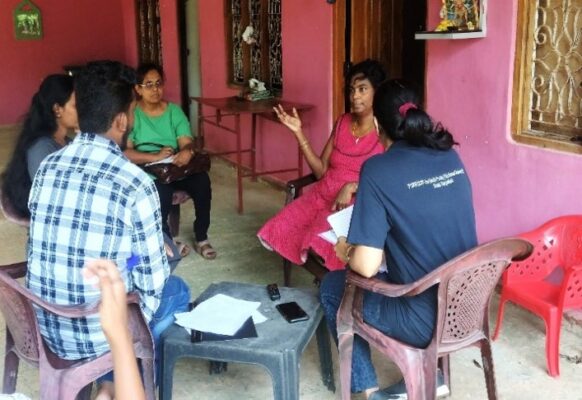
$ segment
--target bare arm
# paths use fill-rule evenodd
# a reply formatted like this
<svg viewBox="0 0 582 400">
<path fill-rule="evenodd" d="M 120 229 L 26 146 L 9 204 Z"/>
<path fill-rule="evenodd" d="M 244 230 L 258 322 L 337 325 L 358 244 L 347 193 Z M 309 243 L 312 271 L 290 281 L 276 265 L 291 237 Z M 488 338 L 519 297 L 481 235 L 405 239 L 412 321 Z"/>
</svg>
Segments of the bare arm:
<svg viewBox="0 0 582 400">
<path fill-rule="evenodd" d="M 375 276 L 378 272 L 382 262 L 383 250 L 362 245 L 356 245 L 350 253 L 349 264 L 352 270 L 367 278 Z"/>
<path fill-rule="evenodd" d="M 291 114 L 287 114 L 280 104 L 279 106 L 273 108 L 280 122 L 292 131 L 295 136 L 307 162 L 317 179 L 321 178 L 327 170 L 330 156 L 333 149 L 333 140 L 335 133 L 335 131 L 331 134 L 320 157 L 317 155 L 312 148 L 302 129 L 302 122 L 295 108 L 294 107 Z"/>
<path fill-rule="evenodd" d="M 347 264 L 349 264 L 352 270 L 367 278 L 372 277 L 378 273 L 383 257 L 383 250 L 371 247 L 360 245 L 353 245 L 348 243 L 345 237 L 341 236 L 334 247 L 336 255 L 338 258 Z"/>
<path fill-rule="evenodd" d="M 99 310 L 102 328 L 110 345 L 114 364 L 115 384 L 115 397 L 119 399 L 134 399 L 141 400 L 146 398 L 135 356 L 132 337 L 128 327 L 127 302 L 126 289 L 117 267 L 114 263 L 108 260 L 94 260 L 87 263 L 84 273 L 87 278 L 97 277 L 102 296 Z"/>
<path fill-rule="evenodd" d="M 124 151 L 125 156 L 131 161 L 135 164 L 140 165 L 161 160 L 172 155 L 174 150 L 170 147 L 165 147 L 161 148 L 159 152 L 155 153 L 148 153 L 139 151 L 135 149 L 134 143 L 130 140 L 128 140 L 126 149 Z"/>
<path fill-rule="evenodd" d="M 358 188 L 358 182 L 349 182 L 344 185 L 340 190 L 336 198 L 332 207 L 332 211 L 338 211 L 343 209 L 349 206 L 353 197 L 356 193 Z"/>
<path fill-rule="evenodd" d="M 317 179 L 320 179 L 325 173 L 329 165 L 329 159 L 331 155 L 333 148 L 333 144 L 334 134 L 332 133 L 328 140 L 320 157 L 317 156 L 308 141 L 305 145 L 301 145 L 301 150 L 307 162 Z"/>
<path fill-rule="evenodd" d="M 182 166 L 188 164 L 190 160 L 194 153 L 193 142 L 192 137 L 187 136 L 183 136 L 178 138 L 178 142 L 179 150 L 176 154 L 173 163 L 178 166 Z"/>
</svg>

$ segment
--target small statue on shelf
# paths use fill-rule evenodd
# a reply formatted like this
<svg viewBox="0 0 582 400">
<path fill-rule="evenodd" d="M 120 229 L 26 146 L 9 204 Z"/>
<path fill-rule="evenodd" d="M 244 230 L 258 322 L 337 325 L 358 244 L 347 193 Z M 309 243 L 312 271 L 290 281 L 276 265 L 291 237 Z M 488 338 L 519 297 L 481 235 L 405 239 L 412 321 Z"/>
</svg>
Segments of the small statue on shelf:
<svg viewBox="0 0 582 400">
<path fill-rule="evenodd" d="M 243 89 L 240 95 L 241 98 L 251 101 L 253 101 L 271 98 L 273 97 L 270 91 L 266 88 L 265 83 L 254 78 L 249 79 L 249 84 L 248 88 L 243 88 Z"/>
<path fill-rule="evenodd" d="M 454 0 L 454 22 L 457 27 L 461 28 L 467 26 L 468 20 L 468 10 L 464 0 Z"/>
</svg>

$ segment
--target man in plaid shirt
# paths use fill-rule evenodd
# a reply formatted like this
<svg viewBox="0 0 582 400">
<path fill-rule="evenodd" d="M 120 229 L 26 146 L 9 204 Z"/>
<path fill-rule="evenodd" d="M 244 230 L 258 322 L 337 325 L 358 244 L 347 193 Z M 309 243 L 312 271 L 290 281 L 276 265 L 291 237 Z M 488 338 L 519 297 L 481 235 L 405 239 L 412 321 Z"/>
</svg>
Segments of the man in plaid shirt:
<svg viewBox="0 0 582 400">
<path fill-rule="evenodd" d="M 71 144 L 47 157 L 41 165 L 35 177 L 29 200 L 31 215 L 27 284 L 30 289 L 45 300 L 58 304 L 76 304 L 96 302 L 101 298 L 98 288 L 84 280 L 81 272 L 87 260 L 99 258 L 111 259 L 117 264 L 128 290 L 139 293 L 141 308 L 156 341 L 164 328 L 173 322 L 173 312 L 186 309 L 190 293 L 185 283 L 177 277 L 171 276 L 163 244 L 159 198 L 153 180 L 123 155 L 122 148 L 131 129 L 134 74 L 130 68 L 116 62 L 92 62 L 80 72 L 75 85 L 79 123 L 82 131 Z M 100 355 L 109 350 L 97 314 L 88 318 L 66 319 L 37 309 L 41 333 L 51 350 L 63 358 L 73 360 Z M 134 268 L 126 267 L 126 261 L 133 255 L 138 261 Z"/>
</svg>

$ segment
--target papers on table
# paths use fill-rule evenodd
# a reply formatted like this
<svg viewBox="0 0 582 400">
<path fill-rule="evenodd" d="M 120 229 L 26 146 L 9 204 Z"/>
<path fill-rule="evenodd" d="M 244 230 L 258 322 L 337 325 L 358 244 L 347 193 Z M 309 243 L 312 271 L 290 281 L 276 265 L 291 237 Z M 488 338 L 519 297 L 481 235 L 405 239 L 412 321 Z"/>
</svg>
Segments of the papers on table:
<svg viewBox="0 0 582 400">
<path fill-rule="evenodd" d="M 254 323 L 257 324 L 267 320 L 258 310 L 261 302 L 256 302 L 241 300 L 222 294 L 218 294 L 197 305 L 192 311 L 184 313 L 175 314 L 176 323 L 188 330 L 192 329 L 200 331 L 232 336 L 237 332 L 248 318 L 252 316 Z"/>
<path fill-rule="evenodd" d="M 146 167 L 158 164 L 169 164 L 173 162 L 175 156 L 173 155 L 172 155 L 160 160 L 148 163 L 147 162 L 144 166 Z"/>
<path fill-rule="evenodd" d="M 337 243 L 339 237 L 342 236 L 347 237 L 348 235 L 351 220 L 353 209 L 353 205 L 331 215 L 327 217 L 328 222 L 332 229 L 328 231 L 319 234 L 320 237 L 334 245 Z"/>
</svg>

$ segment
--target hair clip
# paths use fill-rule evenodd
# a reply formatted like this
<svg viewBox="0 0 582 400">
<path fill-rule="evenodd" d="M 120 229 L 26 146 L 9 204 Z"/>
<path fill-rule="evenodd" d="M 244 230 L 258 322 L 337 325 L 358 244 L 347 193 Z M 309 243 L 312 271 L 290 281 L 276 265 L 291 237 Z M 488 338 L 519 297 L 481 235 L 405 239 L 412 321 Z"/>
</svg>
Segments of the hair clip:
<svg viewBox="0 0 582 400">
<path fill-rule="evenodd" d="M 406 117 L 407 112 L 411 109 L 416 109 L 418 108 L 414 103 L 410 102 L 406 102 L 399 107 L 399 112 L 400 114 L 403 118 Z"/>
</svg>

